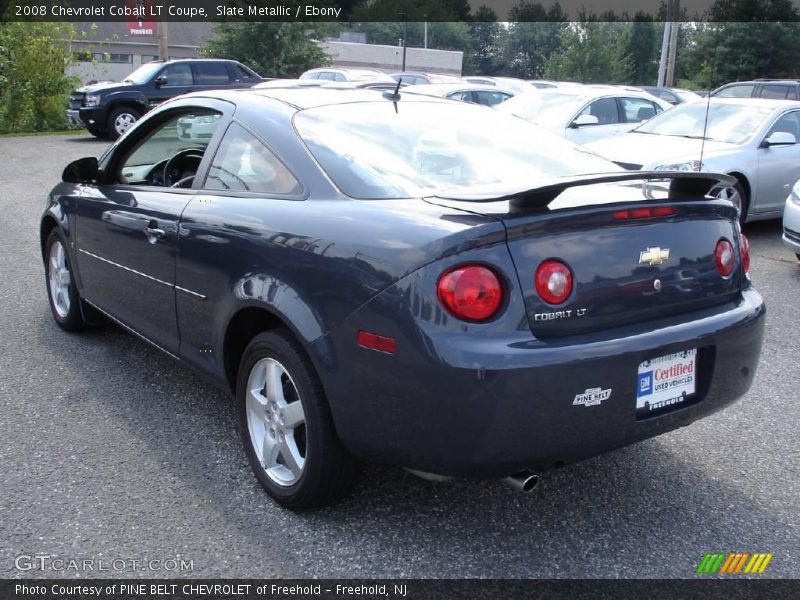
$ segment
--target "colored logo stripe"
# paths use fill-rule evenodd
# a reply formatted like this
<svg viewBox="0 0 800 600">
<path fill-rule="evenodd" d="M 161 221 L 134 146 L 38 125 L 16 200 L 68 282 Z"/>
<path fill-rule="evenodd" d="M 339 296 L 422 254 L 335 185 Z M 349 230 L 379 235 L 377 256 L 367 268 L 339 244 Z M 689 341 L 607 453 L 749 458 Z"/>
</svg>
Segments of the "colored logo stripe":
<svg viewBox="0 0 800 600">
<path fill-rule="evenodd" d="M 773 557 L 773 553 L 757 553 L 737 552 L 733 553 L 706 553 L 696 570 L 696 574 L 714 574 L 718 572 L 721 574 L 737 574 L 741 573 L 750 574 L 762 574 Z"/>
</svg>

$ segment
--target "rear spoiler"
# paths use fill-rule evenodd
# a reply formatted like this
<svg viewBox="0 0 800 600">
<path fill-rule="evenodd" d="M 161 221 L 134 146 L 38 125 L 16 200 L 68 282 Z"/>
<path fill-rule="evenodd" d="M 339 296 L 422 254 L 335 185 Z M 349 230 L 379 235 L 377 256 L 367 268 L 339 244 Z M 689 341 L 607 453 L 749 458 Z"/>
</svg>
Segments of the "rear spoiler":
<svg viewBox="0 0 800 600">
<path fill-rule="evenodd" d="M 673 171 L 627 171 L 584 175 L 554 179 L 535 188 L 497 195 L 487 188 L 486 192 L 477 191 L 470 193 L 455 191 L 451 194 L 444 192 L 436 195 L 440 199 L 474 202 L 491 202 L 508 200 L 513 209 L 543 209 L 568 188 L 605 183 L 642 180 L 653 181 L 670 181 L 667 200 L 696 200 L 704 197 L 715 187 L 733 187 L 737 181 L 735 177 L 714 173 Z"/>
</svg>

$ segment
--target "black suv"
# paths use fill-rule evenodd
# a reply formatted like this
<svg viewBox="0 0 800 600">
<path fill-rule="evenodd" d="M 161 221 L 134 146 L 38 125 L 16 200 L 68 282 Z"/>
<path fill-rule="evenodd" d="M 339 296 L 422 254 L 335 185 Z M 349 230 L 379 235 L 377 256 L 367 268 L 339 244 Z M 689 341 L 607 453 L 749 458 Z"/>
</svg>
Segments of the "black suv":
<svg viewBox="0 0 800 600">
<path fill-rule="evenodd" d="M 181 59 L 183 60 L 155 61 L 142 65 L 121 82 L 103 82 L 76 89 L 70 96 L 67 118 L 73 124 L 86 127 L 93 136 L 115 139 L 121 135 L 148 110 L 166 100 L 193 91 L 250 87 L 264 80 L 252 70 L 236 61 L 217 59 Z"/>
<path fill-rule="evenodd" d="M 768 79 L 756 79 L 749 81 L 743 81 L 726 84 L 711 92 L 711 97 L 726 98 L 740 98 L 753 97 L 779 99 L 797 100 L 800 96 L 800 80 Z"/>
</svg>

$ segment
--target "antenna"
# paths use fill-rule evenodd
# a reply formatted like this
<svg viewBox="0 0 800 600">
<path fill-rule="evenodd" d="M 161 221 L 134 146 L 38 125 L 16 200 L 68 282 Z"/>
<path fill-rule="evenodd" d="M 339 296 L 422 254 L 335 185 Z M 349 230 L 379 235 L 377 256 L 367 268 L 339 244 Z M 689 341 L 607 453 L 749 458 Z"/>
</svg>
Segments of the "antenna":
<svg viewBox="0 0 800 600">
<path fill-rule="evenodd" d="M 397 85 L 393 92 L 389 92 L 385 91 L 383 94 L 384 97 L 395 102 L 400 101 L 401 97 L 399 93 L 400 86 L 402 85 L 402 76 L 398 80 Z"/>
<path fill-rule="evenodd" d="M 706 112 L 704 122 L 703 133 L 701 141 L 701 146 L 699 162 L 701 171 L 703 166 L 702 164 L 707 131 L 710 108 L 710 102 L 713 82 L 714 80 L 715 68 L 717 60 L 717 54 L 719 46 L 719 38 L 720 26 L 718 22 L 715 26 L 715 38 L 714 51 L 711 64 L 709 76 L 709 90 L 707 95 Z"/>
</svg>

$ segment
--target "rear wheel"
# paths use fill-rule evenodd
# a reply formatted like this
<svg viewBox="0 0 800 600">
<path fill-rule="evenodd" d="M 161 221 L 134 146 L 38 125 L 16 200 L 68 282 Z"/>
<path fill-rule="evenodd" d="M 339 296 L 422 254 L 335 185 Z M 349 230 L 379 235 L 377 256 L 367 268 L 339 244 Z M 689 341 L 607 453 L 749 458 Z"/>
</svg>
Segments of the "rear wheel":
<svg viewBox="0 0 800 600">
<path fill-rule="evenodd" d="M 87 324 L 83 317 L 80 307 L 80 298 L 75 285 L 70 262 L 66 249 L 66 243 L 58 230 L 54 228 L 48 236 L 45 247 L 45 272 L 49 304 L 56 323 L 63 329 L 69 331 L 76 331 L 86 328 Z"/>
<path fill-rule="evenodd" d="M 116 139 L 125 133 L 141 116 L 140 112 L 129 107 L 121 107 L 111 111 L 109 115 L 107 127 L 109 134 L 112 139 Z"/>
<path fill-rule="evenodd" d="M 274 499 L 287 508 L 296 509 L 316 508 L 333 502 L 350 489 L 357 474 L 357 462 L 342 446 L 337 437 L 323 389 L 310 362 L 297 342 L 287 330 L 276 330 L 257 335 L 247 346 L 242 359 L 237 382 L 237 402 L 240 430 L 248 459 L 259 482 Z"/>
</svg>

